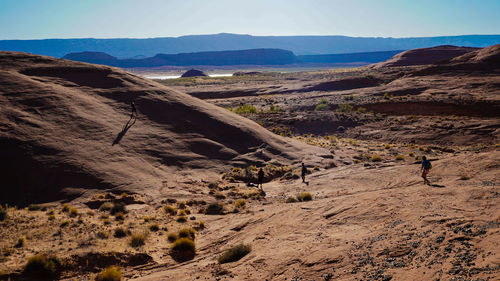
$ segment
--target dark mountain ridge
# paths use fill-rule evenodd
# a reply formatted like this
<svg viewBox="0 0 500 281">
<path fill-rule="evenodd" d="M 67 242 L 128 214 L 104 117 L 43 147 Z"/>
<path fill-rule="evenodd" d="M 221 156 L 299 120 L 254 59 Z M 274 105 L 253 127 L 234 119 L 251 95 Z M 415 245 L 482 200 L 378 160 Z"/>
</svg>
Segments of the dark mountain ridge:
<svg viewBox="0 0 500 281">
<path fill-rule="evenodd" d="M 222 34 L 156 38 L 138 39 L 95 39 L 91 38 L 75 39 L 11 40 L 0 40 L 0 50 L 25 52 L 56 57 L 61 57 L 68 53 L 88 51 L 103 52 L 119 58 L 131 58 L 139 55 L 149 57 L 162 53 L 174 54 L 178 53 L 233 50 L 254 49 L 268 48 L 289 50 L 298 55 L 327 54 L 404 50 L 442 45 L 448 45 L 478 47 L 485 47 L 500 43 L 500 35 L 472 35 L 404 38 L 359 37 L 337 36 L 258 36 L 231 34 Z"/>
</svg>

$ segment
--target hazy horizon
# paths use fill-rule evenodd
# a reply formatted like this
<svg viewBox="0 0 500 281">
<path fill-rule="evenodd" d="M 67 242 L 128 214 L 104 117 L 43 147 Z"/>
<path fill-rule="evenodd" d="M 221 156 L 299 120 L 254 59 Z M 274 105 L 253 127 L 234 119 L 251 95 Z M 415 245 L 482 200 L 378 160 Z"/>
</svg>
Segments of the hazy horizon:
<svg viewBox="0 0 500 281">
<path fill-rule="evenodd" d="M 129 38 L 133 39 L 175 37 L 226 33 L 259 36 L 338 36 L 361 37 L 401 38 L 455 36 L 462 35 L 500 35 L 500 18 L 496 15 L 500 8 L 500 1 L 489 0 L 479 2 L 446 0 L 437 2 L 430 0 L 418 1 L 370 1 L 366 0 L 348 1 L 335 1 L 317 0 L 313 1 L 285 0 L 268 1 L 258 0 L 251 3 L 227 0 L 203 1 L 189 0 L 180 2 L 155 0 L 137 1 L 128 0 L 118 1 L 66 1 L 58 0 L 40 1 L 29 0 L 25 1 L 0 1 L 0 25 L 10 27 L 0 30 L 0 40 L 75 39 L 94 38 L 98 39 Z"/>
</svg>

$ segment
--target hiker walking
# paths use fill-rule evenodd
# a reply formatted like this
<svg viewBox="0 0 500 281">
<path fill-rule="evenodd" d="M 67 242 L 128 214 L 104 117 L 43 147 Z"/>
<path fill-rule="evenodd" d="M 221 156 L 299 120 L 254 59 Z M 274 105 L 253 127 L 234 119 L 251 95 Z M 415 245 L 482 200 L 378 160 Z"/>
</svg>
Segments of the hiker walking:
<svg viewBox="0 0 500 281">
<path fill-rule="evenodd" d="M 302 167 L 301 174 L 302 182 L 305 183 L 305 177 L 307 172 L 307 168 L 306 168 L 304 163 L 302 163 Z"/>
<path fill-rule="evenodd" d="M 263 190 L 263 184 L 264 176 L 264 172 L 262 168 L 260 168 L 258 172 L 258 182 L 257 186 L 258 188 L 260 184 L 260 189 Z"/>
<path fill-rule="evenodd" d="M 131 115 L 131 119 L 133 117 L 137 117 L 137 112 L 136 107 L 134 102 L 132 100 L 131 105 L 132 111 Z"/>
<path fill-rule="evenodd" d="M 423 156 L 422 158 L 421 175 L 424 180 L 424 184 L 430 184 L 430 182 L 427 178 L 427 175 L 432 167 L 431 161 L 427 160 L 426 156 Z"/>
</svg>

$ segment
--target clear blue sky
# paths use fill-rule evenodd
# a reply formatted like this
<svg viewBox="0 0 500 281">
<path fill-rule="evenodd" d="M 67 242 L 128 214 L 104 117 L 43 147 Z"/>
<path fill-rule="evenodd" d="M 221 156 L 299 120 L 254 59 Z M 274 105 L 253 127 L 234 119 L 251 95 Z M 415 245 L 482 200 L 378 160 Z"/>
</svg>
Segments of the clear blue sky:
<svg viewBox="0 0 500 281">
<path fill-rule="evenodd" d="M 379 37 L 411 37 L 474 34 L 500 34 L 500 0 L 249 0 L 53 0 L 0 0 L 0 39 L 88 38 L 128 38 L 173 37 L 184 35 L 226 33 L 261 35 L 337 35 Z"/>
</svg>

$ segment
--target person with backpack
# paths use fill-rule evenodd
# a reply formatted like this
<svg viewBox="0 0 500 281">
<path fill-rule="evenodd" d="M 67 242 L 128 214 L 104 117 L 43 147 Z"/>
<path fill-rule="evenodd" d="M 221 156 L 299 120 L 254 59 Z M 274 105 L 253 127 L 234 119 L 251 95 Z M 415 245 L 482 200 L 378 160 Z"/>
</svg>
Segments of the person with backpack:
<svg viewBox="0 0 500 281">
<path fill-rule="evenodd" d="M 305 177 L 307 172 L 307 168 L 306 168 L 304 163 L 302 163 L 302 167 L 301 174 L 302 182 L 305 183 Z"/>
<path fill-rule="evenodd" d="M 424 184 L 430 184 L 430 182 L 427 178 L 427 175 L 432 167 L 431 161 L 427 160 L 426 156 L 423 156 L 422 158 L 421 175 L 424 180 Z"/>
<path fill-rule="evenodd" d="M 258 172 L 258 182 L 257 186 L 258 188 L 260 184 L 260 189 L 263 190 L 263 184 L 264 176 L 264 172 L 262 168 L 260 168 Z"/>
</svg>

